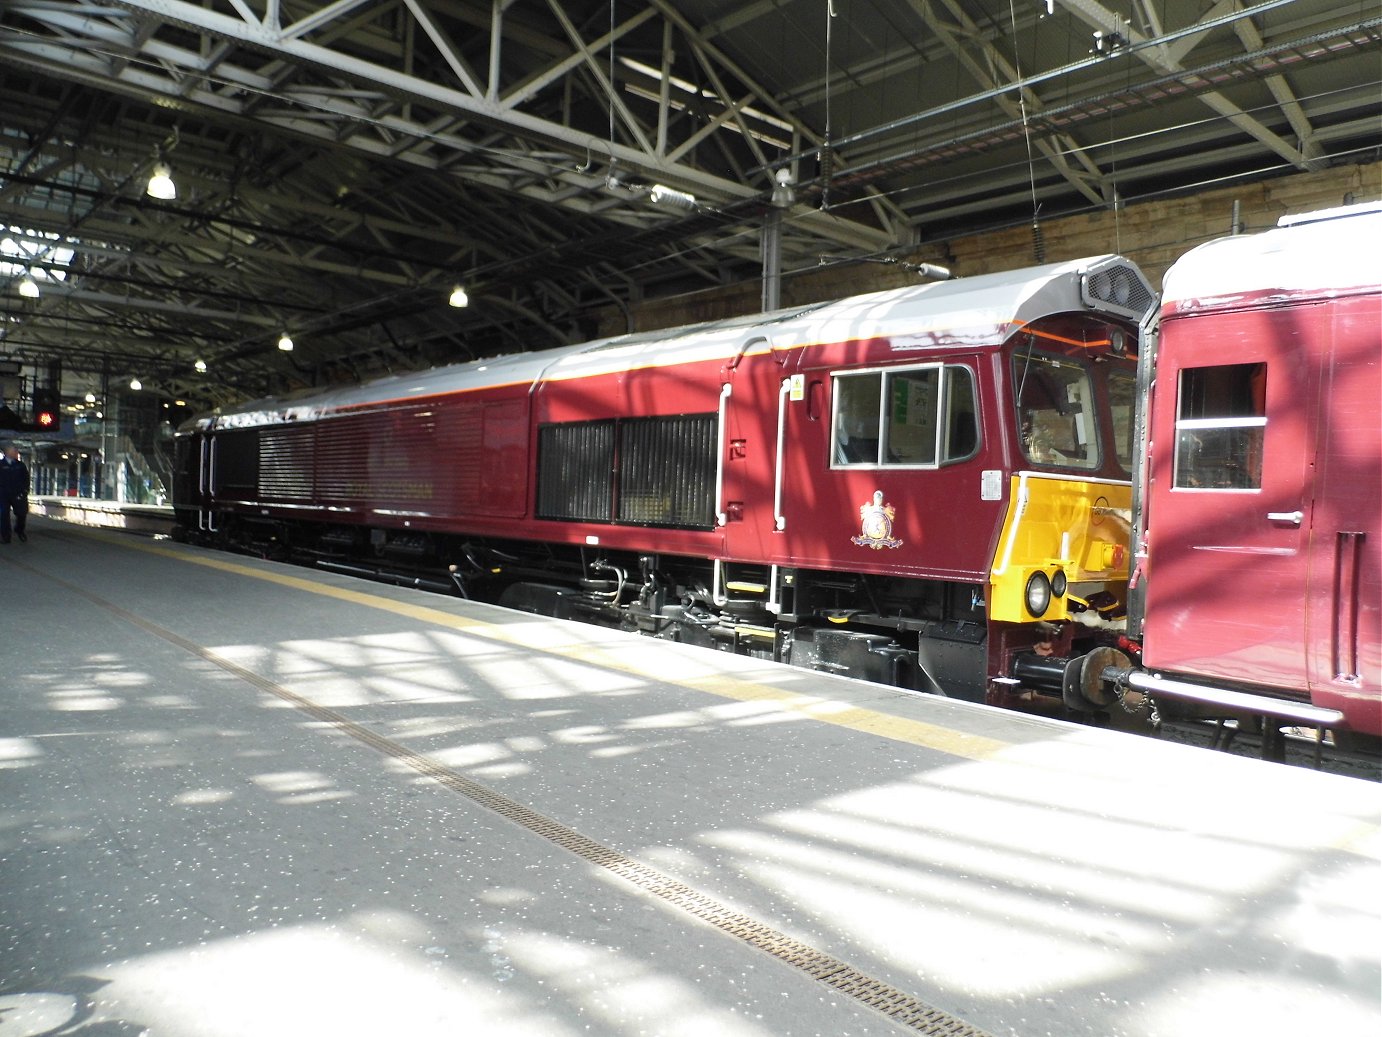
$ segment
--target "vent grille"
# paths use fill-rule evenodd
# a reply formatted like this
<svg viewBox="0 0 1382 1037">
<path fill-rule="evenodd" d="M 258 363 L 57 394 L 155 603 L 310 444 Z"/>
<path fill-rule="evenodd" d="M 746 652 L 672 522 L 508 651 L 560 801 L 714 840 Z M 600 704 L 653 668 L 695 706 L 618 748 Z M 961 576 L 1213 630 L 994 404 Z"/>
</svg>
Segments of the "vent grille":
<svg viewBox="0 0 1382 1037">
<path fill-rule="evenodd" d="M 259 431 L 255 429 L 218 433 L 213 441 L 213 469 L 215 477 L 212 491 L 224 499 L 255 500 L 258 493 L 257 483 L 259 448 Z"/>
<path fill-rule="evenodd" d="M 539 430 L 537 518 L 693 529 L 713 529 L 716 422 L 715 413 L 544 425 Z"/>
<path fill-rule="evenodd" d="M 714 414 L 628 420 L 622 424 L 620 439 L 620 466 L 618 519 L 621 523 L 686 528 L 713 529 L 713 500 L 716 418 Z"/>
<path fill-rule="evenodd" d="M 259 488 L 262 495 L 268 498 L 299 500 L 310 500 L 312 496 L 312 459 L 313 429 L 309 427 L 295 428 L 267 429 L 262 432 L 259 447 Z"/>
<path fill-rule="evenodd" d="M 347 417 L 331 419 L 330 424 L 322 423 L 320 440 L 316 451 L 317 461 L 315 495 L 320 501 L 342 502 L 359 500 L 368 496 L 369 490 L 365 464 L 371 445 L 369 422 L 365 417 L 353 415 Z"/>
<path fill-rule="evenodd" d="M 615 423 L 611 420 L 543 426 L 540 431 L 537 518 L 574 521 L 610 522 L 612 518 Z"/>
</svg>

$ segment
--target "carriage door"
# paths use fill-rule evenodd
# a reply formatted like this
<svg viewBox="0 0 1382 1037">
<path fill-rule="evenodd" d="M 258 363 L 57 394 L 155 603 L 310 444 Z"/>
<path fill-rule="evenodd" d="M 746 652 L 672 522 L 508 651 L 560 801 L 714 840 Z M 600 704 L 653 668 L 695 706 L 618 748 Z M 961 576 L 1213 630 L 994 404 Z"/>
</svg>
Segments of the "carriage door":
<svg viewBox="0 0 1382 1037">
<path fill-rule="evenodd" d="M 1312 478 L 1318 403 L 1312 368 L 1300 343 L 1300 310 L 1258 310 L 1168 319 L 1164 324 L 1155 395 L 1151 504 L 1148 514 L 1149 574 L 1145 643 L 1147 664 L 1224 679 L 1305 689 L 1305 595 L 1312 500 Z"/>
<path fill-rule="evenodd" d="M 721 435 L 725 438 L 721 452 L 723 476 L 717 522 L 725 531 L 730 553 L 745 557 L 765 558 L 780 551 L 780 533 L 788 528 L 789 461 L 792 455 L 792 398 L 800 399 L 800 381 L 792 378 L 796 351 L 776 349 L 765 335 L 749 337 L 726 365 L 723 389 Z"/>
</svg>

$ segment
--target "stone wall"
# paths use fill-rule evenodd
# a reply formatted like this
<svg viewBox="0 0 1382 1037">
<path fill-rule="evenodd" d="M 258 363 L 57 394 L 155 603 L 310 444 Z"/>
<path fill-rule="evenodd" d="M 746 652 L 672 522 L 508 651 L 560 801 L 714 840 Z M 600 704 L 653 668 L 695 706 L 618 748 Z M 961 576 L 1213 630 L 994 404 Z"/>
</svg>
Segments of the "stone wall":
<svg viewBox="0 0 1382 1037">
<path fill-rule="evenodd" d="M 1301 174 L 1156 201 L 1126 205 L 1117 213 L 1106 211 L 1042 222 L 1040 237 L 1046 263 L 1116 252 L 1135 260 L 1157 288 L 1168 265 L 1196 244 L 1231 233 L 1234 203 L 1238 201 L 1241 230 L 1251 232 L 1273 227 L 1280 216 L 1359 202 L 1382 200 L 1382 163 L 1369 163 Z M 904 259 L 916 262 L 935 262 L 949 267 L 956 276 L 971 276 L 1037 264 L 1034 229 L 1027 225 L 984 234 L 926 243 Z M 636 329 L 649 330 L 755 312 L 760 307 L 760 282 L 756 279 L 673 299 L 648 300 L 630 307 Z M 783 274 L 782 305 L 791 306 L 916 283 L 916 277 L 897 266 L 863 262 L 836 265 L 819 270 Z M 611 310 L 601 321 L 601 335 L 618 334 L 627 329 L 623 311 Z"/>
</svg>

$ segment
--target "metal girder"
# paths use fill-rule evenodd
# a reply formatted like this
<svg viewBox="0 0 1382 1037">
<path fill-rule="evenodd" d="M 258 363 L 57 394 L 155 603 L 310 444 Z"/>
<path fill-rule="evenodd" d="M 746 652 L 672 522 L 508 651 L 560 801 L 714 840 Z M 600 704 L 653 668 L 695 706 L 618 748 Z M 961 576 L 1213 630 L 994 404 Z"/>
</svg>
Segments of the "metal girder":
<svg viewBox="0 0 1382 1037">
<path fill-rule="evenodd" d="M 978 26 L 955 0 L 941 0 L 954 22 L 953 26 L 944 22 L 936 14 L 930 0 L 910 0 L 911 6 L 982 87 L 992 90 L 1004 85 L 1018 84 L 1022 77 L 1020 71 L 995 47 L 984 39 Z M 1102 187 L 1103 173 L 1074 139 L 1067 134 L 1056 136 L 1062 147 L 1057 147 L 1042 136 L 1030 138 L 1033 145 L 1067 181 L 1097 206 L 1114 201 Z M 1030 88 L 1017 86 L 1022 100 L 1015 102 L 1004 94 L 994 94 L 993 101 L 1010 117 L 1039 116 L 1043 106 L 1040 97 Z M 974 42 L 985 62 L 979 61 L 964 44 L 961 36 Z M 1066 155 L 1074 156 L 1084 169 L 1078 170 L 1071 167 Z M 1003 76 L 1001 82 L 990 70 Z"/>
<path fill-rule="evenodd" d="M 331 18 L 318 11 L 309 21 L 278 27 L 271 18 L 260 20 L 246 7 L 236 19 L 182 0 L 117 0 L 118 7 L 162 18 L 221 40 L 233 41 L 295 66 L 314 68 L 384 92 L 422 100 L 570 156 L 582 155 L 593 143 L 621 165 L 667 185 L 696 194 L 711 205 L 756 197 L 764 188 L 725 178 L 655 153 L 645 134 L 639 134 L 639 147 L 595 138 L 588 132 L 525 112 L 507 99 L 489 97 L 474 74 L 459 75 L 461 89 L 431 81 L 306 40 L 307 33 L 324 30 L 337 19 L 356 10 L 355 4 L 338 4 Z M 793 222 L 798 231 L 807 231 L 835 244 L 864 249 L 878 249 L 893 243 L 887 232 L 842 218 L 803 213 Z M 241 107 L 229 90 L 171 88 L 172 78 L 127 70 L 133 86 L 234 111 Z M 216 68 L 233 89 L 283 90 L 261 73 L 243 67 L 232 77 L 223 58 Z M 191 75 L 202 75 L 205 57 L 178 53 L 175 48 L 161 47 L 153 56 Z M 395 117 L 387 120 L 389 130 L 433 141 L 426 127 Z M 284 100 L 318 112 L 321 97 L 283 97 Z M 454 71 L 456 54 L 444 39 L 432 40 Z M 575 169 L 553 164 L 546 171 L 556 179 L 568 179 Z M 372 122 L 373 114 L 358 109 L 354 112 L 334 111 L 334 115 Z M 590 68 L 589 46 L 584 47 L 578 65 Z M 409 0 L 409 10 L 418 10 L 419 0 Z M 345 145 L 361 147 L 354 137 Z"/>
<path fill-rule="evenodd" d="M 1058 0 L 1051 18 L 1035 0 L 837 0 L 833 57 L 822 0 L 746 0 L 708 5 L 646 0 L 0 0 L 0 221 L 77 244 L 69 283 L 26 301 L 10 290 L 3 334 L 24 336 L 27 350 L 60 349 L 69 326 L 100 327 L 129 349 L 154 341 L 172 357 L 202 356 L 258 393 L 300 382 L 319 364 L 354 374 L 536 346 L 588 334 L 620 308 L 761 276 L 760 230 L 777 170 L 796 177 L 794 204 L 783 212 L 782 266 L 790 271 L 1001 225 L 1109 205 L 1117 191 L 1145 194 L 1355 160 L 1367 153 L 1367 64 L 1382 41 L 1375 14 L 1339 11 L 1318 0 L 1172 0 Z M 176 168 L 179 198 L 159 203 L 142 196 L 143 179 L 161 148 Z M 694 210 L 659 210 L 647 203 L 654 182 L 695 194 Z M 1126 37 L 1114 55 L 1089 53 L 1087 26 Z M 478 289 L 464 313 L 447 309 L 444 295 L 456 280 Z M 288 320 L 300 348 L 290 357 L 277 356 L 272 339 Z M 826 158 L 825 110 L 833 100 L 837 115 Z"/>
<path fill-rule="evenodd" d="M 1202 37 L 1185 36 L 1181 46 L 1173 50 L 1171 46 L 1144 46 L 1151 40 L 1119 15 L 1095 0 L 1061 0 L 1062 6 L 1072 11 L 1094 30 L 1109 34 L 1120 34 L 1131 44 L 1138 58 L 1159 71 L 1186 72 L 1181 60 Z M 1315 163 L 1300 149 L 1284 139 L 1218 91 L 1197 89 L 1194 94 L 1200 101 L 1299 169 L 1308 170 L 1315 168 Z M 1244 7 L 1235 0 L 1226 0 L 1207 15 L 1206 19 L 1218 18 L 1220 9 L 1227 15 L 1241 15 L 1244 20 L 1257 8 L 1265 9 L 1281 5 L 1284 0 L 1270 0 L 1261 4 Z"/>
<path fill-rule="evenodd" d="M 1315 132 L 1299 101 L 1283 74 L 1273 73 L 1264 77 L 1264 82 L 1283 112 L 1296 135 L 1308 167 L 1312 169 L 1319 167 L 1319 147 L 1314 138 Z M 1245 18 L 1234 23 L 1234 30 L 1248 52 L 1260 50 L 1265 46 L 1265 40 L 1251 19 Z M 1242 4 L 1234 0 L 1235 9 L 1242 10 Z"/>
</svg>

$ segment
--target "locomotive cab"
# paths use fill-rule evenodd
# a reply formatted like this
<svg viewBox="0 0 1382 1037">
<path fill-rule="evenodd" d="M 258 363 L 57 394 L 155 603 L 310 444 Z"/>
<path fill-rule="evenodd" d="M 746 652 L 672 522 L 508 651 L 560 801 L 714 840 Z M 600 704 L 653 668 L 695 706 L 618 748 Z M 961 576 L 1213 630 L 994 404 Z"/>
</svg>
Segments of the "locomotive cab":
<svg viewBox="0 0 1382 1037">
<path fill-rule="evenodd" d="M 988 698 L 995 704 L 1062 707 L 1068 661 L 1102 646 L 1114 647 L 1125 625 L 1136 385 L 1136 359 L 1134 330 L 1124 321 L 1056 318 L 1026 327 L 1009 342 L 1002 357 L 1012 396 L 1005 414 L 1011 445 L 1005 474 L 1007 507 L 994 548 L 988 586 L 992 675 Z"/>
<path fill-rule="evenodd" d="M 972 700 L 1060 712 L 1064 669 L 1045 660 L 1116 643 L 1125 611 L 1138 321 L 1150 310 L 1155 296 L 1138 271 L 1117 256 L 1078 263 L 976 279 L 968 292 L 913 318 L 909 333 L 805 349 L 798 370 L 806 403 L 783 419 L 791 447 L 776 536 L 764 542 L 783 574 L 772 601 L 781 603 L 782 655 L 795 664 Z M 992 312 L 999 291 L 1020 297 L 1015 318 L 979 328 L 975 314 Z"/>
</svg>

